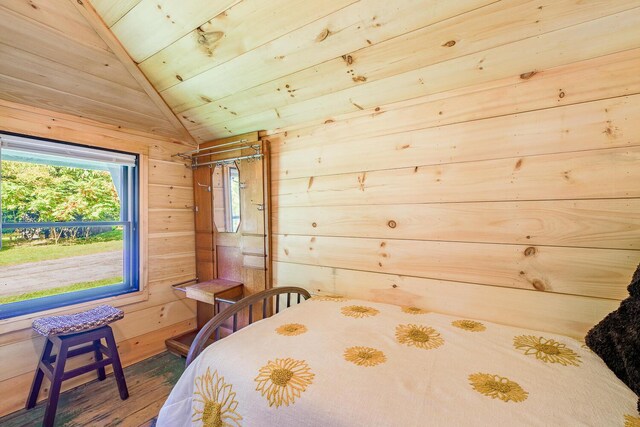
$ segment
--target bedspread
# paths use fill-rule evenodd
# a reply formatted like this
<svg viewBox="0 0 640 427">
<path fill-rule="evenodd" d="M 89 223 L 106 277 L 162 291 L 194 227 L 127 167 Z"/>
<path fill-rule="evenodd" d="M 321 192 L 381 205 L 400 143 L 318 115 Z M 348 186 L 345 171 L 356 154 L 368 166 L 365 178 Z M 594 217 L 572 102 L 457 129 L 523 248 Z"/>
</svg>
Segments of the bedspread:
<svg viewBox="0 0 640 427">
<path fill-rule="evenodd" d="M 428 312 L 416 307 L 405 307 L 337 297 L 315 297 L 267 319 L 253 324 L 207 348 L 186 370 L 160 412 L 158 426 L 446 426 L 605 426 L 636 427 L 640 425 L 635 396 L 584 344 L 569 337 Z"/>
</svg>

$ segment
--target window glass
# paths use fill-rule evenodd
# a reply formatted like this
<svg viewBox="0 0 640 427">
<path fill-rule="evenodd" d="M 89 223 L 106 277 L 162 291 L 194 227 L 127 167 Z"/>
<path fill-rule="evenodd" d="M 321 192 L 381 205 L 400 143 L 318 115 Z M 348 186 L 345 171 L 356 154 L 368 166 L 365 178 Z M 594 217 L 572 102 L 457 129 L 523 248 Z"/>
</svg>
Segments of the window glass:
<svg viewBox="0 0 640 427">
<path fill-rule="evenodd" d="M 136 156 L 132 155 L 8 135 L 0 134 L 0 161 L 1 171 L 0 192 L 2 201 L 0 264 L 0 318 L 4 318 L 138 290 L 138 199 Z"/>
</svg>

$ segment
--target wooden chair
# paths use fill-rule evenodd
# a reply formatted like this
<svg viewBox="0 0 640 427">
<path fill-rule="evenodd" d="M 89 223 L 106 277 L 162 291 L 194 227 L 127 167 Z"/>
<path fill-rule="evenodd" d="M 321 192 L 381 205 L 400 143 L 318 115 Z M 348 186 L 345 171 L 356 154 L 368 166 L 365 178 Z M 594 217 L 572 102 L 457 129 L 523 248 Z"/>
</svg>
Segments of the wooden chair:
<svg viewBox="0 0 640 427">
<path fill-rule="evenodd" d="M 205 347 L 211 343 L 210 337 L 214 335 L 215 342 L 220 339 L 220 329 L 228 319 L 233 319 L 233 323 L 232 332 L 236 332 L 238 328 L 238 315 L 243 309 L 248 308 L 248 324 L 254 323 L 254 306 L 258 304 L 262 304 L 262 315 L 261 320 L 271 316 L 272 312 L 271 307 L 275 306 L 276 315 L 280 310 L 280 297 L 286 293 L 286 306 L 290 308 L 292 300 L 292 294 L 297 294 L 297 303 L 300 303 L 302 298 L 307 299 L 311 297 L 308 291 L 302 288 L 296 287 L 278 287 L 256 293 L 245 298 L 228 307 L 219 313 L 206 323 L 196 336 L 190 348 L 186 362 L 187 366 L 200 354 Z M 272 303 L 271 298 L 275 298 L 275 304 Z"/>
<path fill-rule="evenodd" d="M 99 381 L 106 379 L 105 366 L 112 364 L 121 399 L 125 401 L 129 396 L 128 391 L 116 344 L 111 327 L 108 324 L 123 317 L 123 312 L 110 306 L 100 306 L 94 309 L 72 315 L 48 317 L 37 319 L 33 322 L 33 329 L 47 338 L 39 361 L 36 370 L 29 395 L 25 407 L 29 409 L 35 407 L 44 376 L 51 381 L 43 422 L 44 427 L 53 426 L 61 388 L 62 382 L 73 377 L 95 370 Z M 68 358 L 88 353 L 94 352 L 96 361 L 65 372 L 65 366 Z M 55 348 L 56 354 L 50 355 Z M 104 338 L 106 346 L 101 343 Z"/>
</svg>

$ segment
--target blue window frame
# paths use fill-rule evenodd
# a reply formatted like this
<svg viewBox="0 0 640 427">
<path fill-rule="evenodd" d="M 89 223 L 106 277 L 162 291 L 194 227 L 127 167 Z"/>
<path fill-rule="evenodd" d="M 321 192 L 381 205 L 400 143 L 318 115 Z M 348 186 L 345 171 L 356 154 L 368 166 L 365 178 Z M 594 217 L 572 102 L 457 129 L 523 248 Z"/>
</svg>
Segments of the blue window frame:
<svg viewBox="0 0 640 427">
<path fill-rule="evenodd" d="M 0 248 L 0 319 L 8 318 L 50 309 L 139 291 L 139 157 L 134 154 L 98 149 L 72 144 L 5 133 L 0 133 L 0 164 L 2 168 L 0 191 L 3 201 L 0 218 L 1 241 L 13 243 Z M 94 195 L 93 186 L 100 187 L 101 197 Z M 28 176 L 31 172 L 36 176 L 32 179 Z M 34 255 L 36 261 L 28 262 Z"/>
</svg>

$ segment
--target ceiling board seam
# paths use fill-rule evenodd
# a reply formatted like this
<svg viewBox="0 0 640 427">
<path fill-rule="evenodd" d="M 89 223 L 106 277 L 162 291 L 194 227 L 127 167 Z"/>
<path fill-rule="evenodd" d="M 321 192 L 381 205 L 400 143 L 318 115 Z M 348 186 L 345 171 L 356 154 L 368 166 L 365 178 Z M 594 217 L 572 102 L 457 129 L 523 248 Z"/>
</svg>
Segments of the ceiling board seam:
<svg viewBox="0 0 640 427">
<path fill-rule="evenodd" d="M 141 0 L 138 0 L 137 3 L 134 4 L 128 9 L 110 25 L 107 25 L 105 21 L 105 25 L 109 28 L 113 27 L 115 25 L 125 16 L 134 8 L 139 4 Z M 95 6 L 91 5 L 97 10 Z M 112 1 L 114 0 L 110 0 L 108 1 Z"/>
</svg>

